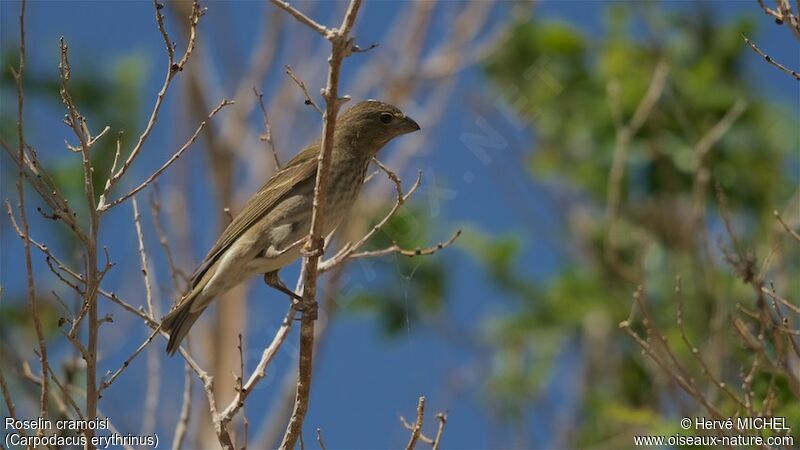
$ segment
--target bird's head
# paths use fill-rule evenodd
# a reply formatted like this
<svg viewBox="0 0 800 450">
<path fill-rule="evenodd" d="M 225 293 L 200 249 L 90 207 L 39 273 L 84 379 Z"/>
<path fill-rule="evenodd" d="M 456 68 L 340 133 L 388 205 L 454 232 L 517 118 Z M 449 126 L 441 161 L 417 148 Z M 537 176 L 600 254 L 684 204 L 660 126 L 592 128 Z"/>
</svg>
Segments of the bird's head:
<svg viewBox="0 0 800 450">
<path fill-rule="evenodd" d="M 412 119 L 404 114 L 400 109 L 393 105 L 375 100 L 367 100 L 356 104 L 338 116 L 336 128 L 337 140 L 341 139 L 351 144 L 354 151 L 365 152 L 369 157 L 373 156 L 385 145 L 394 138 L 398 136 L 420 130 L 420 126 Z"/>
</svg>

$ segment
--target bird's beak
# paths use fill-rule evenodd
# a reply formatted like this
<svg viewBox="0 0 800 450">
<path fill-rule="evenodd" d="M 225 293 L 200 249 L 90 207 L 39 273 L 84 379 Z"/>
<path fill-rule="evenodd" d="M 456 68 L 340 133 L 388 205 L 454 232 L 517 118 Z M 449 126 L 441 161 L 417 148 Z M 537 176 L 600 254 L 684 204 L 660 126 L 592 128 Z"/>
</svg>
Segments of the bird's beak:
<svg viewBox="0 0 800 450">
<path fill-rule="evenodd" d="M 405 116 L 402 123 L 402 128 L 405 133 L 409 133 L 417 131 L 421 129 L 418 123 L 409 117 Z"/>
</svg>

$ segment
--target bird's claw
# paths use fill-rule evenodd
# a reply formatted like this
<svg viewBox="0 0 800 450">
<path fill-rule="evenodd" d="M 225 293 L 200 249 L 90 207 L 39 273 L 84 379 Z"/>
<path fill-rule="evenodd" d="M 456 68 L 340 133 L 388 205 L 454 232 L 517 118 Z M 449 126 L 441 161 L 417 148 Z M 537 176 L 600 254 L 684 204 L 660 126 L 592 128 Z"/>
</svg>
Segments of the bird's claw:
<svg viewBox="0 0 800 450">
<path fill-rule="evenodd" d="M 293 303 L 293 305 L 302 302 L 303 297 L 297 294 L 287 287 L 286 286 L 279 277 L 277 272 L 270 272 L 264 274 L 264 280 L 267 285 L 287 295 Z"/>
<path fill-rule="evenodd" d="M 324 238 L 320 237 L 312 240 L 310 236 L 306 240 L 306 242 L 301 250 L 301 254 L 306 257 L 318 257 L 323 254 L 324 242 Z"/>
<path fill-rule="evenodd" d="M 305 257 L 318 257 L 322 255 L 322 250 L 318 248 L 309 249 L 303 248 L 301 251 L 301 255 Z"/>
<path fill-rule="evenodd" d="M 312 320 L 317 318 L 318 303 L 314 302 L 307 302 L 300 300 L 300 301 L 293 302 L 292 309 L 300 313 L 300 317 L 294 317 L 294 320 L 299 320 L 303 318 L 303 316 L 307 314 L 311 316 Z"/>
</svg>

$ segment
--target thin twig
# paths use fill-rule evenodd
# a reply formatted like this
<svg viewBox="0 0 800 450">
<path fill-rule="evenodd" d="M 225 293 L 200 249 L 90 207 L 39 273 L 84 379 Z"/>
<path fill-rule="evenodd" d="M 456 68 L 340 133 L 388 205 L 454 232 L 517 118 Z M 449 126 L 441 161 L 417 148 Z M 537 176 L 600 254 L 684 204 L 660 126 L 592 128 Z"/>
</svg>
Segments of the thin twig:
<svg viewBox="0 0 800 450">
<path fill-rule="evenodd" d="M 26 143 L 25 146 L 26 150 L 21 159 L 17 149 L 12 149 L 10 144 L 0 135 L 0 145 L 24 176 L 30 185 L 53 212 L 48 218 L 62 221 L 74 232 L 80 241 L 84 241 L 85 237 L 76 219 L 76 215 L 70 207 L 68 202 L 59 191 L 51 177 L 39 162 L 35 150 Z"/>
<path fill-rule="evenodd" d="M 620 110 L 618 87 L 609 86 L 609 101 L 616 128 L 614 149 L 610 171 L 607 192 L 606 218 L 609 222 L 608 231 L 608 241 L 606 255 L 610 260 L 614 260 L 616 256 L 614 249 L 616 240 L 616 225 L 620 207 L 622 187 L 629 147 L 632 139 L 645 123 L 654 109 L 664 89 L 669 71 L 669 65 L 663 60 L 656 65 L 646 92 L 640 101 L 628 122 L 623 124 Z"/>
<path fill-rule="evenodd" d="M 33 321 L 38 345 L 38 354 L 41 366 L 42 382 L 39 400 L 39 416 L 45 419 L 49 416 L 47 408 L 49 396 L 48 381 L 49 365 L 46 342 L 38 309 L 38 302 L 36 297 L 31 252 L 30 230 L 27 216 L 25 198 L 25 190 L 23 184 L 24 173 L 21 168 L 16 183 L 18 202 L 18 208 L 24 244 L 25 266 L 27 286 L 27 301 Z M 12 71 L 15 82 L 17 94 L 17 113 L 18 157 L 21 162 L 25 159 L 24 108 L 24 101 L 23 78 L 25 72 L 26 62 L 25 20 L 26 2 L 23 0 L 20 7 L 19 22 L 20 29 L 19 62 L 18 68 Z M 42 435 L 42 431 L 38 430 L 36 435 Z M 5 382 L 3 387 L 5 396 Z"/>
<path fill-rule="evenodd" d="M 714 418 L 718 419 L 722 417 L 721 413 L 694 384 L 692 379 L 688 377 L 667 343 L 665 337 L 657 329 L 648 312 L 643 300 L 643 288 L 639 286 L 633 296 L 634 300 L 630 315 L 627 320 L 620 323 L 619 327 L 625 330 L 637 343 L 648 356 L 673 380 L 690 395 L 698 401 Z M 653 335 L 653 339 L 662 344 L 675 370 L 671 368 L 669 363 L 662 358 L 648 341 L 644 339 L 631 328 L 634 312 L 637 308 L 644 316 L 643 323 L 649 335 Z"/>
<path fill-rule="evenodd" d="M 693 168 L 694 172 L 692 192 L 693 202 L 693 214 L 695 226 L 700 227 L 704 216 L 704 211 L 707 186 L 710 176 L 708 169 L 705 166 L 706 157 L 713 147 L 730 129 L 736 121 L 745 112 L 748 103 L 742 99 L 738 99 L 728 110 L 723 117 L 700 138 L 694 146 L 694 155 Z"/>
<path fill-rule="evenodd" d="M 779 302 L 796 314 L 800 314 L 800 307 L 794 304 L 788 300 L 782 297 L 777 295 L 774 291 L 774 289 L 769 289 L 765 287 L 761 287 L 763 293 L 764 293 L 773 299 Z"/>
<path fill-rule="evenodd" d="M 410 423 L 406 420 L 404 416 L 400 415 L 400 420 L 403 426 L 409 431 L 413 431 L 415 427 L 415 424 Z M 430 445 L 434 445 L 434 439 L 427 437 L 424 433 L 420 432 L 419 437 L 419 441 L 423 442 Z"/>
<path fill-rule="evenodd" d="M 373 157 L 373 161 L 387 176 L 393 183 L 396 191 L 396 195 L 398 199 L 403 199 L 402 182 L 398 175 L 393 171 L 386 166 L 375 157 Z"/>
<path fill-rule="evenodd" d="M 763 58 L 770 64 L 787 74 L 793 77 L 797 80 L 800 80 L 800 73 L 794 70 L 788 68 L 780 63 L 770 56 L 765 53 L 754 43 L 745 35 L 742 32 L 742 37 L 746 44 L 756 53 Z"/>
<path fill-rule="evenodd" d="M 777 25 L 786 25 L 793 33 L 797 39 L 800 39 L 800 16 L 793 14 L 790 0 L 776 0 L 777 8 L 775 9 L 770 8 L 765 5 L 764 0 L 757 0 L 760 7 L 766 14 L 774 18 Z M 800 8 L 800 4 L 798 4 L 798 8 Z"/>
<path fill-rule="evenodd" d="M 152 342 L 156 335 L 158 335 L 160 331 L 159 329 L 154 329 L 146 339 L 123 363 L 110 377 L 102 382 L 98 390 L 98 394 L 100 394 L 106 389 L 113 384 L 120 375 L 129 367 L 131 362 Z"/>
<path fill-rule="evenodd" d="M 138 245 L 138 250 L 140 258 L 140 262 L 141 270 L 144 281 L 146 302 L 148 314 L 151 316 L 155 316 L 155 310 L 153 304 L 153 295 L 149 272 L 149 267 L 146 252 L 144 245 L 144 240 L 141 222 L 141 216 L 136 198 L 132 197 L 132 205 L 134 222 Z"/>
<path fill-rule="evenodd" d="M 271 0 L 272 3 L 289 13 L 299 21 L 320 34 L 327 39 L 330 39 L 331 31 L 324 26 L 318 23 L 293 7 L 287 2 L 280 0 Z"/>
<path fill-rule="evenodd" d="M 800 243 L 800 234 L 794 230 L 787 224 L 783 220 L 778 210 L 774 210 L 773 213 L 776 219 L 782 226 L 786 231 L 788 233 L 796 240 Z"/>
<path fill-rule="evenodd" d="M 393 206 L 381 220 L 373 226 L 371 230 L 367 233 L 358 241 L 354 244 L 346 244 L 338 253 L 320 264 L 320 271 L 324 272 L 328 270 L 350 257 L 353 253 L 364 245 L 382 229 L 391 219 L 408 198 L 420 187 L 421 183 L 421 171 L 419 171 L 415 182 L 405 194 L 398 195 Z"/>
<path fill-rule="evenodd" d="M 438 413 L 437 418 L 439 422 L 438 429 L 432 444 L 432 450 L 438 450 L 441 444 L 441 440 L 445 426 L 447 422 L 447 418 L 446 414 L 442 413 Z"/>
<path fill-rule="evenodd" d="M 420 395 L 418 402 L 416 414 L 416 420 L 413 427 L 411 431 L 411 435 L 408 443 L 406 447 L 407 450 L 413 450 L 420 436 L 424 418 L 425 397 Z"/>
<path fill-rule="evenodd" d="M 189 18 L 190 24 L 190 36 L 186 50 L 183 55 L 177 63 L 175 61 L 174 46 L 166 30 L 162 13 L 163 5 L 157 0 L 153 0 L 158 28 L 164 40 L 168 55 L 168 63 L 165 78 L 161 88 L 157 95 L 156 100 L 145 128 L 140 135 L 136 143 L 120 169 L 107 180 L 101 194 L 97 209 L 101 211 L 107 210 L 105 199 L 110 191 L 125 174 L 138 156 L 151 133 L 158 119 L 158 115 L 169 87 L 176 74 L 182 71 L 195 47 L 196 37 L 196 29 L 200 18 L 206 10 L 201 8 L 196 0 L 193 2 L 191 14 Z"/>
<path fill-rule="evenodd" d="M 621 203 L 622 183 L 628 158 L 628 150 L 632 140 L 646 122 L 656 105 L 664 90 L 669 72 L 669 65 L 663 60 L 656 65 L 647 90 L 627 123 L 623 123 L 622 115 L 619 102 L 619 85 L 609 84 L 609 103 L 616 130 L 614 138 L 614 151 L 608 176 L 608 182 L 606 206 L 606 218 L 608 222 L 607 242 L 605 248 L 605 257 L 612 266 L 618 267 L 616 248 L 617 238 L 616 234 L 617 224 Z"/>
<path fill-rule="evenodd" d="M 280 347 L 288 336 L 292 326 L 293 320 L 294 309 L 290 308 L 281 326 L 276 333 L 271 343 L 264 350 L 258 364 L 246 382 L 237 391 L 235 396 L 228 405 L 214 420 L 220 426 L 224 428 L 244 405 L 245 401 L 258 383 L 266 377 L 266 369 L 277 354 Z"/>
<path fill-rule="evenodd" d="M 97 381 L 97 369 L 100 322 L 98 316 L 97 295 L 103 277 L 112 266 L 106 253 L 106 265 L 104 269 L 98 269 L 98 238 L 100 222 L 99 212 L 95 208 L 94 168 L 91 153 L 92 148 L 97 139 L 92 136 L 85 118 L 78 110 L 70 91 L 71 68 L 68 57 L 68 48 L 63 36 L 60 40 L 60 63 L 58 67 L 61 81 L 61 98 L 67 112 L 64 121 L 72 130 L 80 144 L 78 150 L 81 156 L 84 191 L 89 226 L 83 243 L 86 271 L 83 304 L 67 336 L 71 339 L 75 338 L 83 318 L 87 317 L 87 339 L 85 351 L 81 349 L 86 365 L 85 377 L 86 401 L 85 413 L 87 420 L 94 420 L 97 416 L 98 402 L 100 398 Z M 94 438 L 94 429 L 89 428 L 82 430 L 88 442 Z"/>
<path fill-rule="evenodd" d="M 320 446 L 321 450 L 326 450 L 326 448 L 322 438 L 322 435 L 321 428 L 317 427 L 316 432 L 317 440 Z"/>
<path fill-rule="evenodd" d="M 227 106 L 234 104 L 235 102 L 223 99 L 218 106 L 214 108 L 208 116 L 206 120 L 202 121 L 189 139 L 158 169 L 140 184 L 129 192 L 118 198 L 108 203 L 101 203 L 97 208 L 98 211 L 103 212 L 123 202 L 133 196 L 156 180 L 161 174 L 183 155 L 184 152 L 194 143 L 209 121 L 222 109 Z"/>
<path fill-rule="evenodd" d="M 56 375 L 51 366 L 49 366 L 50 376 L 52 380 L 60 390 L 65 400 L 70 406 L 80 420 L 84 420 L 84 417 L 80 409 L 72 396 L 68 391 L 64 385 L 59 381 Z"/>
<path fill-rule="evenodd" d="M 675 287 L 675 292 L 677 307 L 677 322 L 682 340 L 702 369 L 702 371 L 718 388 L 724 392 L 735 402 L 745 408 L 745 404 L 740 397 L 733 392 L 727 384 L 717 379 L 700 354 L 698 349 L 690 341 L 686 333 L 684 321 L 684 300 L 683 296 L 681 278 L 677 277 Z"/>
<path fill-rule="evenodd" d="M 457 238 L 461 236 L 461 230 L 459 229 L 447 240 L 426 248 L 417 248 L 412 250 L 404 249 L 395 243 L 392 245 L 383 249 L 353 253 L 349 254 L 347 258 L 352 259 L 372 257 L 380 256 L 393 253 L 409 257 L 431 255 L 453 244 Z"/>
<path fill-rule="evenodd" d="M 165 253 L 170 270 L 170 274 L 176 291 L 183 291 L 185 287 L 181 284 L 179 280 L 183 280 L 184 284 L 188 282 L 188 278 L 184 272 L 177 267 L 167 235 L 161 222 L 161 207 L 160 192 L 157 183 L 153 183 L 153 191 L 150 197 L 150 204 L 154 227 L 160 243 Z"/>
<path fill-rule="evenodd" d="M 183 441 L 188 430 L 191 414 L 192 392 L 193 381 L 192 370 L 189 364 L 185 363 L 184 389 L 182 399 L 182 405 L 178 421 L 176 425 L 171 447 L 173 449 L 178 450 L 182 447 Z"/>
<path fill-rule="evenodd" d="M 313 99 L 309 93 L 305 83 L 301 80 L 297 76 L 289 65 L 285 65 L 285 73 L 296 83 L 303 93 L 305 97 L 305 104 L 312 106 L 322 115 L 324 115 L 323 111 Z"/>
<path fill-rule="evenodd" d="M 265 133 L 261 136 L 261 140 L 267 142 L 270 148 L 274 161 L 276 171 L 281 170 L 281 165 L 277 151 L 273 140 L 271 127 L 268 118 L 267 112 L 263 100 L 263 94 L 259 92 L 257 88 L 253 86 L 253 91 L 258 101 L 258 104 L 261 111 Z"/>
<path fill-rule="evenodd" d="M 19 420 L 16 410 L 15 405 L 12 398 L 1 366 L 0 369 L 0 390 L 4 399 L 7 408 L 8 414 L 11 417 L 16 421 Z M 18 430 L 22 436 L 27 436 L 27 434 L 23 428 L 22 430 Z"/>
</svg>

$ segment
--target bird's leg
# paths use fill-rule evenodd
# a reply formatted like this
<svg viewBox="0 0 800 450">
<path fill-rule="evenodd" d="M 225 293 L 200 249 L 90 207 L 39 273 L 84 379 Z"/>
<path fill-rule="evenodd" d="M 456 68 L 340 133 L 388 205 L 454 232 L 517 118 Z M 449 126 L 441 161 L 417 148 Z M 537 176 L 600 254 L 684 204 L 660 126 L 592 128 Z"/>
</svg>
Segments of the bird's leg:
<svg viewBox="0 0 800 450">
<path fill-rule="evenodd" d="M 278 271 L 273 271 L 264 274 L 264 280 L 267 285 L 287 295 L 291 298 L 295 308 L 302 302 L 303 298 L 288 288 L 280 278 Z"/>
<path fill-rule="evenodd" d="M 289 246 L 284 249 L 273 251 L 275 252 L 264 252 L 270 254 L 265 254 L 266 257 L 271 258 L 276 258 L 294 250 L 298 247 L 301 247 L 308 241 L 308 237 L 306 236 L 289 245 Z M 302 247 L 301 251 L 302 254 Z"/>
<path fill-rule="evenodd" d="M 296 311 L 303 313 L 309 311 L 315 320 L 317 316 L 317 306 L 315 302 L 309 310 L 303 303 L 303 297 L 297 294 L 287 287 L 280 278 L 278 271 L 264 273 L 264 280 L 267 285 L 289 296 L 292 302 L 292 308 Z M 300 317 L 294 317 L 293 320 L 300 320 Z"/>
</svg>

